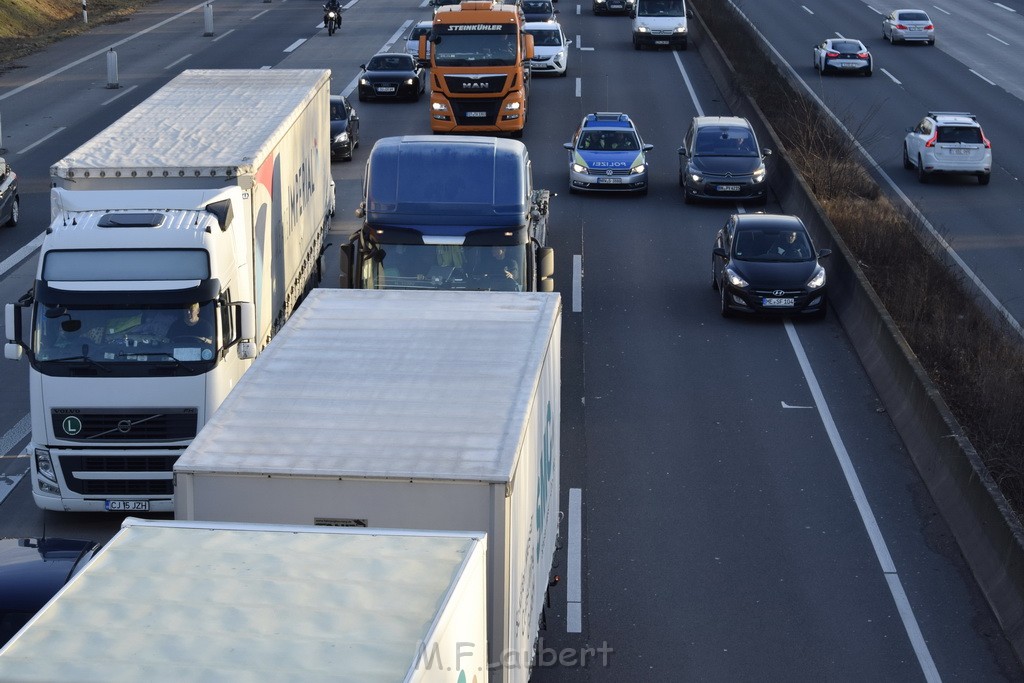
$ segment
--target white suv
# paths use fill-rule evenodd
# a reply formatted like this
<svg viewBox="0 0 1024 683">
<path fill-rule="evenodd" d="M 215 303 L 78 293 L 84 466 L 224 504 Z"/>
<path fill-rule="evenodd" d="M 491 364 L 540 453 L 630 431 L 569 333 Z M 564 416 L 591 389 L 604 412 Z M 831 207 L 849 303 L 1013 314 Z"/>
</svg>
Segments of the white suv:
<svg viewBox="0 0 1024 683">
<path fill-rule="evenodd" d="M 980 185 L 990 184 L 992 161 L 991 143 L 985 136 L 975 116 L 969 113 L 931 111 L 913 128 L 908 130 L 903 147 L 903 164 L 905 169 L 917 171 L 919 181 L 926 184 L 933 173 L 965 174 L 976 175 Z"/>
</svg>

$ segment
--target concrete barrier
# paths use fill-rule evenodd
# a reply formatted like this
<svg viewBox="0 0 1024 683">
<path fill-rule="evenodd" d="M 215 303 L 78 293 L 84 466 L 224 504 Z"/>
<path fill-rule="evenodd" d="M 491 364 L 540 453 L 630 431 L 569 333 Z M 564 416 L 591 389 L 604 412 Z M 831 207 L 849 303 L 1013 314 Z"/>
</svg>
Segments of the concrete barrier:
<svg viewBox="0 0 1024 683">
<path fill-rule="evenodd" d="M 830 302 L 935 503 L 957 541 L 963 555 L 1019 660 L 1024 661 L 1024 529 L 966 436 L 872 288 L 830 220 L 788 158 L 783 145 L 758 107 L 739 86 L 739 80 L 724 54 L 698 14 L 698 31 L 691 32 L 690 43 L 697 48 L 732 112 L 750 120 L 761 140 L 772 140 L 771 190 L 785 212 L 801 216 L 819 247 L 833 249 L 828 265 Z"/>
</svg>

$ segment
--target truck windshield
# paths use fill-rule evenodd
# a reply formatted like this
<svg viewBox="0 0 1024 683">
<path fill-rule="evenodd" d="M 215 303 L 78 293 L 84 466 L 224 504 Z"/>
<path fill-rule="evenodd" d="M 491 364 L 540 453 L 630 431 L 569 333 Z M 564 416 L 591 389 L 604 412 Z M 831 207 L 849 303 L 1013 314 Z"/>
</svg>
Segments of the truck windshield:
<svg viewBox="0 0 1024 683">
<path fill-rule="evenodd" d="M 32 343 L 35 362 L 52 369 L 79 364 L 95 366 L 132 364 L 136 365 L 169 364 L 179 368 L 203 369 L 202 365 L 215 362 L 218 346 L 214 302 L 171 305 L 73 306 L 38 304 L 35 310 Z"/>
<path fill-rule="evenodd" d="M 516 66 L 518 54 L 516 33 L 474 32 L 445 33 L 433 47 L 434 55 L 434 65 L 442 67 L 475 66 Z"/>
<path fill-rule="evenodd" d="M 371 267 L 364 269 L 363 288 L 382 289 L 426 289 L 526 291 L 526 245 L 488 246 L 382 244 L 379 249 L 383 254 L 379 261 L 374 259 Z"/>
<path fill-rule="evenodd" d="M 637 11 L 638 16 L 684 16 L 684 0 L 640 0 Z"/>
</svg>

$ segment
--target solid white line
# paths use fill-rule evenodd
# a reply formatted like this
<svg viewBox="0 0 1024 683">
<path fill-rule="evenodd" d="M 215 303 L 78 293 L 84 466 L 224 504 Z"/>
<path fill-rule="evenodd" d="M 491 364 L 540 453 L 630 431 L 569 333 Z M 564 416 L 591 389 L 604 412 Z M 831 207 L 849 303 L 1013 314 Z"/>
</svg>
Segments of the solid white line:
<svg viewBox="0 0 1024 683">
<path fill-rule="evenodd" d="M 945 14 L 952 16 L 952 13 L 936 5 L 933 5 L 934 8 L 939 11 L 944 13 Z"/>
<path fill-rule="evenodd" d="M 271 10 L 267 9 L 257 13 L 257 14 L 252 17 L 251 16 L 251 20 L 254 20 L 260 17 L 264 14 Z"/>
<path fill-rule="evenodd" d="M 567 596 L 567 633 L 581 633 L 582 621 L 581 556 L 581 534 L 582 494 L 580 488 L 569 488 L 568 515 L 566 592 Z"/>
<path fill-rule="evenodd" d="M 307 39 L 299 39 L 294 42 L 283 50 L 286 53 L 291 53 L 304 43 Z"/>
<path fill-rule="evenodd" d="M 12 269 L 34 251 L 41 245 L 46 233 L 40 233 L 37 237 L 23 246 L 0 264 L 0 278 L 6 276 L 7 272 Z"/>
<path fill-rule="evenodd" d="M 690 80 L 681 61 L 678 51 L 673 50 L 672 53 L 683 79 L 692 101 L 696 109 L 698 116 L 704 116 L 703 110 Z"/>
<path fill-rule="evenodd" d="M 190 53 L 184 56 L 183 56 L 171 63 L 164 67 L 165 70 L 173 68 L 176 65 L 192 56 L 192 53 Z"/>
<path fill-rule="evenodd" d="M 16 153 L 18 155 L 24 154 L 47 140 L 63 131 L 66 127 L 62 126 L 42 138 L 31 144 L 27 147 L 23 149 Z"/>
<path fill-rule="evenodd" d="M 118 94 L 111 98 L 103 102 L 102 102 L 101 106 L 105 106 L 129 93 L 138 87 L 137 85 L 133 85 L 128 88 L 121 90 Z"/>
<path fill-rule="evenodd" d="M 213 42 L 216 42 L 225 37 L 229 35 L 235 31 L 235 29 L 231 29 L 220 35 L 213 39 Z"/>
<path fill-rule="evenodd" d="M 927 681 L 940 681 L 939 675 L 897 574 L 895 566 L 877 522 L 827 404 L 815 375 L 791 321 L 786 319 L 784 326 L 826 431 L 878 560 L 889 584 L 890 590 L 897 606 L 905 629 Z"/>
<path fill-rule="evenodd" d="M 869 5 L 867 7 L 877 14 L 880 15 L 884 15 L 884 12 L 881 11 Z"/>
<path fill-rule="evenodd" d="M 994 86 L 997 85 L 993 81 L 983 76 L 979 73 L 973 69 L 969 69 L 970 72 L 987 83 Z"/>
<path fill-rule="evenodd" d="M 804 5 L 801 5 L 802 9 L 803 9 L 808 13 L 812 15 L 815 13 L 810 9 Z"/>
<path fill-rule="evenodd" d="M 42 76 L 32 81 L 1 95 L 0 101 L 6 99 L 55 76 L 97 56 L 105 54 L 111 49 L 123 44 L 161 27 L 168 23 L 209 4 L 208 0 L 204 0 L 204 2 L 183 11 L 150 27 L 114 43 Z"/>
<path fill-rule="evenodd" d="M 991 34 L 985 34 L 989 37 L 996 41 L 1008 46 L 1011 44 Z"/>
<path fill-rule="evenodd" d="M 1016 10 L 1010 7 L 997 2 L 992 4 L 1010 12 L 1016 13 Z"/>
<path fill-rule="evenodd" d="M 884 68 L 880 68 L 880 71 L 890 78 L 894 83 L 898 85 L 902 85 L 901 81 L 900 81 L 894 76 Z"/>
<path fill-rule="evenodd" d="M 12 449 L 29 435 L 31 426 L 30 415 L 26 414 L 0 439 L 0 455 L 13 455 Z"/>
<path fill-rule="evenodd" d="M 572 312 L 577 313 L 582 311 L 582 255 L 573 255 L 572 293 Z"/>
</svg>

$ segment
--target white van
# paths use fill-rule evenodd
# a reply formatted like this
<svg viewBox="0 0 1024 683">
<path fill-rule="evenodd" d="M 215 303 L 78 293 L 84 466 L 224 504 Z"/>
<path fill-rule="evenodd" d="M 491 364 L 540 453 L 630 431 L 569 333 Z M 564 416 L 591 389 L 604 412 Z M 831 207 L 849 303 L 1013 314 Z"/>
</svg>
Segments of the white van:
<svg viewBox="0 0 1024 683">
<path fill-rule="evenodd" d="M 644 46 L 667 47 L 674 49 L 686 50 L 688 43 L 688 18 L 692 16 L 692 12 L 686 8 L 686 0 L 637 0 L 634 8 L 630 13 L 632 20 L 632 37 L 634 49 L 641 50 Z"/>
</svg>

